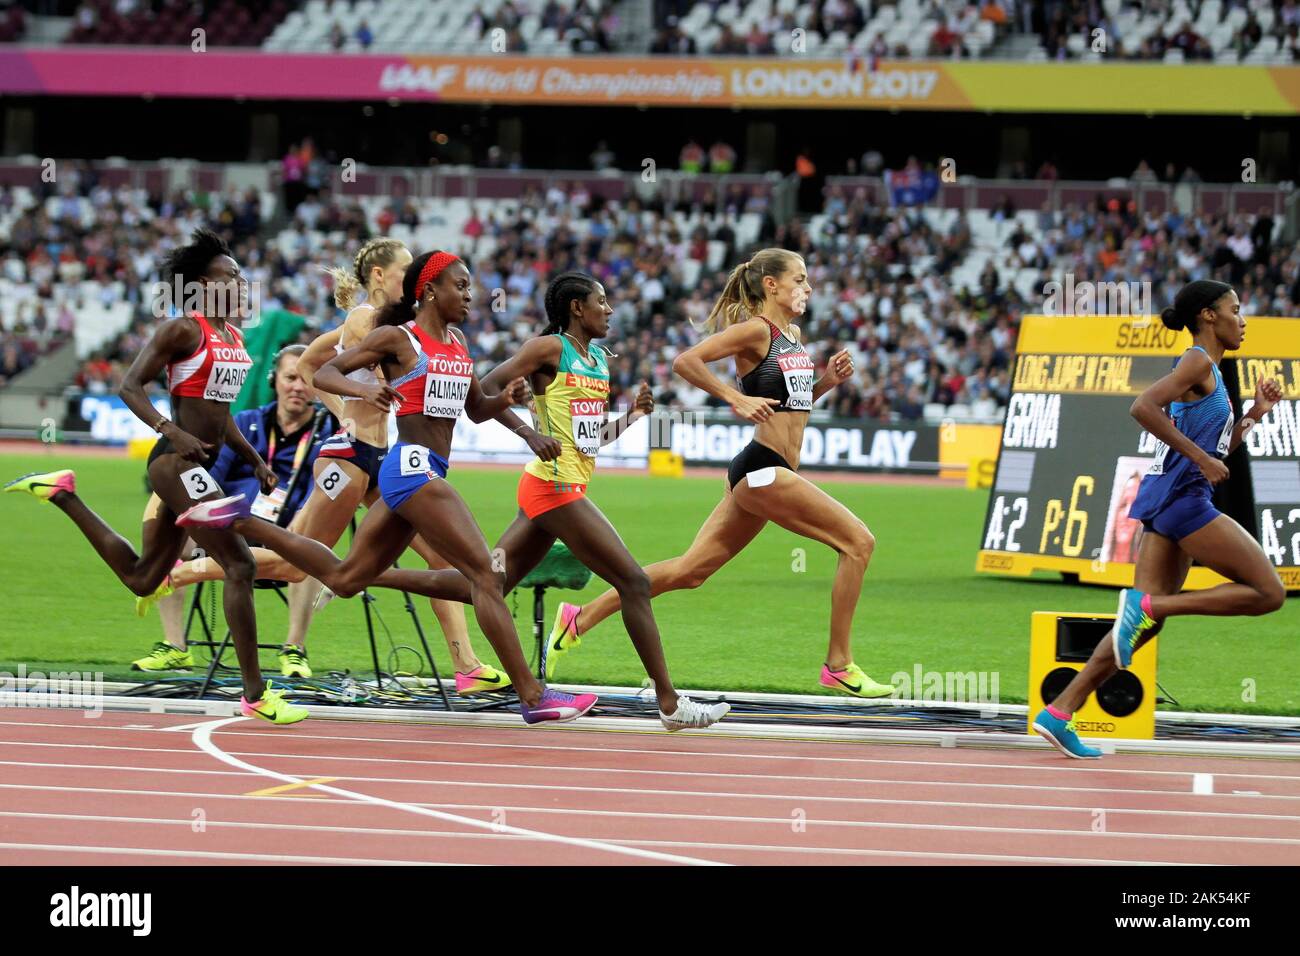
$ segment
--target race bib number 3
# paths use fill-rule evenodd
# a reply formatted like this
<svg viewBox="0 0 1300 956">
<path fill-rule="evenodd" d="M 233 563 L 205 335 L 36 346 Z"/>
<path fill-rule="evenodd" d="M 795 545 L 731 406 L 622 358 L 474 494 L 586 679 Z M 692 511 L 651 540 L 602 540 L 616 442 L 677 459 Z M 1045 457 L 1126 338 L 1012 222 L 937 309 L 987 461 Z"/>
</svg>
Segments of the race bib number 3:
<svg viewBox="0 0 1300 956">
<path fill-rule="evenodd" d="M 606 422 L 606 401 L 599 399 L 587 399 L 575 398 L 570 400 L 571 428 L 575 444 L 579 452 L 588 457 L 595 457 L 600 448 L 602 431 Z"/>
<path fill-rule="evenodd" d="M 812 404 L 814 367 L 810 356 L 803 354 L 793 354 L 778 357 L 778 363 L 784 377 L 788 396 L 786 404 L 788 408 L 798 410 L 811 410 Z"/>
<path fill-rule="evenodd" d="M 404 476 L 426 474 L 431 470 L 429 464 L 429 451 L 427 447 L 415 445 L 405 445 L 400 450 L 400 473 Z"/>
<path fill-rule="evenodd" d="M 242 388 L 250 366 L 244 362 L 228 362 L 214 361 L 204 392 L 204 399 L 232 403 L 237 399 Z"/>
<path fill-rule="evenodd" d="M 341 468 L 337 462 L 331 462 L 320 474 L 315 481 L 317 485 L 331 500 L 335 500 L 341 492 L 351 481 L 350 476 Z"/>
<path fill-rule="evenodd" d="M 198 466 L 181 473 L 179 477 L 187 493 L 191 499 L 198 500 L 221 490 L 216 481 L 204 467 Z"/>
</svg>

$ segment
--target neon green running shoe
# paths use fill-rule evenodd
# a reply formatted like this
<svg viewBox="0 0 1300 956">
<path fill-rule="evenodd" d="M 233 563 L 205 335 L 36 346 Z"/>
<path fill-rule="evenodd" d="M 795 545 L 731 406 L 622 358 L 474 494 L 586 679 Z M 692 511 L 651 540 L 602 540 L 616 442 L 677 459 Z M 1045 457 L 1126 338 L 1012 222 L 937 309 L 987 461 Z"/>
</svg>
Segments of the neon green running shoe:
<svg viewBox="0 0 1300 956">
<path fill-rule="evenodd" d="M 245 697 L 241 697 L 240 708 L 243 716 L 259 718 L 273 724 L 282 725 L 292 724 L 305 719 L 308 715 L 307 708 L 291 704 L 283 699 L 283 691 L 274 688 L 270 681 L 267 680 L 263 696 L 255 703 L 250 703 Z"/>
<path fill-rule="evenodd" d="M 175 593 L 175 588 L 172 583 L 170 573 L 163 580 L 155 591 L 145 596 L 137 596 L 135 600 L 135 612 L 138 617 L 142 618 L 146 617 L 150 608 L 163 598 Z"/>
<path fill-rule="evenodd" d="M 43 501 L 48 502 L 54 494 L 60 491 L 75 493 L 75 474 L 73 470 L 66 469 L 47 473 L 30 473 L 7 483 L 4 487 L 5 492 L 26 492 Z"/>
<path fill-rule="evenodd" d="M 557 659 L 561 654 L 582 644 L 577 632 L 576 621 L 582 606 L 561 602 L 552 629 L 543 648 L 543 662 L 545 677 L 548 681 L 553 678 Z"/>
<path fill-rule="evenodd" d="M 488 664 L 480 664 L 467 672 L 455 672 L 455 687 L 458 695 L 467 696 L 490 691 L 499 691 L 507 689 L 512 685 L 509 676 Z"/>
<path fill-rule="evenodd" d="M 290 644 L 286 644 L 280 650 L 278 654 L 282 676 L 292 678 L 309 678 L 313 676 L 313 672 L 308 662 L 308 655 L 305 648 Z"/>
<path fill-rule="evenodd" d="M 844 670 L 832 671 L 824 664 L 820 678 L 820 685 L 845 693 L 864 698 L 874 698 L 887 697 L 894 694 L 895 688 L 891 685 L 878 683 L 871 678 L 856 664 L 850 663 Z"/>
<path fill-rule="evenodd" d="M 188 650 L 182 650 L 164 641 L 160 641 L 154 644 L 150 654 L 140 659 L 133 661 L 131 666 L 133 670 L 149 672 L 174 670 L 188 671 L 195 666 L 194 659 Z"/>
</svg>

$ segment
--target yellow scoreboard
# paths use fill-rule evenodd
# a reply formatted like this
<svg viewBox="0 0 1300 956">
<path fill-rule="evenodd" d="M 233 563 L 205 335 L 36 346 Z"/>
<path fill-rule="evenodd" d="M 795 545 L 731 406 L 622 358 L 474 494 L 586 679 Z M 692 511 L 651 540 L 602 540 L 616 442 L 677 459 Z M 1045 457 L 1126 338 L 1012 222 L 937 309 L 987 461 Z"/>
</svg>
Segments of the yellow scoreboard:
<svg viewBox="0 0 1300 956">
<path fill-rule="evenodd" d="M 1157 318 L 1109 316 L 1026 316 L 1020 329 L 1013 382 L 976 568 L 979 572 L 1023 576 L 1042 569 L 1070 574 L 1085 582 L 1130 586 L 1142 528 L 1127 515 L 1138 485 L 1157 454 L 1157 443 L 1128 414 L 1133 398 L 1170 370 L 1175 359 L 1192 345 L 1189 333 L 1168 331 Z M 1257 382 L 1266 376 L 1278 379 L 1284 395 L 1227 461 L 1232 476 L 1215 490 L 1216 507 L 1238 520 L 1260 543 L 1290 591 L 1300 590 L 1300 319 L 1249 318 L 1244 346 L 1220 364 L 1238 416 L 1251 406 Z M 1206 567 L 1193 567 L 1186 586 L 1201 589 L 1224 580 Z"/>
</svg>

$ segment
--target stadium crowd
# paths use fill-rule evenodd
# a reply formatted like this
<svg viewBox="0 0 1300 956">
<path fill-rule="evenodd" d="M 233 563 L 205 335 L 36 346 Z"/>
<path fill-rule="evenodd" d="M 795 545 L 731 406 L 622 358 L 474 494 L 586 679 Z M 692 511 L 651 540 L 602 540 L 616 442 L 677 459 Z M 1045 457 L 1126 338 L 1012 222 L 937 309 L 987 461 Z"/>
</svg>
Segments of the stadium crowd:
<svg viewBox="0 0 1300 956">
<path fill-rule="evenodd" d="M 1213 276 L 1235 283 L 1247 314 L 1300 315 L 1300 250 L 1273 244 L 1273 222 L 1268 216 L 1140 215 L 1115 198 L 1026 217 L 1005 206 L 990 215 L 1000 226 L 999 239 L 974 283 L 954 281 L 954 273 L 975 251 L 970 223 L 960 213 L 939 230 L 921 210 L 884 206 L 865 190 L 831 186 L 821 216 L 779 224 L 765 211 L 756 244 L 792 248 L 806 257 L 813 293 L 803 327 L 820 368 L 835 348 L 849 345 L 858 355 L 859 376 L 834 395 L 834 412 L 847 417 L 914 418 L 929 404 L 1006 403 L 1018 318 L 1043 307 L 1042 286 L 1070 271 L 1076 283 L 1150 281 L 1155 303 L 1165 302 L 1186 279 Z M 8 237 L 0 236 L 0 271 L 20 316 L 3 343 L 3 368 L 18 368 L 43 343 L 70 331 L 74 306 L 91 293 L 105 306 L 125 301 L 134 315 L 126 332 L 83 363 L 76 385 L 111 392 L 156 323 L 151 292 L 164 251 L 198 225 L 207 223 L 227 235 L 264 309 L 282 308 L 307 316 L 306 340 L 341 321 L 324 267 L 349 264 L 358 245 L 400 221 L 418 227 L 421 210 L 407 200 L 394 201 L 372 216 L 354 199 L 336 199 L 324 190 L 309 194 L 275 231 L 263 219 L 263 197 L 256 192 L 180 193 L 151 198 L 139 190 L 105 188 L 86 170 L 12 220 Z M 575 186 L 560 185 L 472 212 L 457 251 L 470 258 L 478 286 L 478 300 L 465 329 L 483 371 L 502 360 L 545 325 L 541 302 L 547 276 L 572 267 L 591 271 L 606 285 L 614 312 L 609 340 L 614 403 L 626 401 L 640 380 L 650 381 L 662 403 L 697 407 L 709 401 L 671 375 L 671 358 L 696 339 L 729 267 L 751 253 L 736 241 L 735 217 L 762 207 L 739 186 L 698 201 L 704 224 L 684 233 L 668 208 L 634 199 L 608 203 Z M 720 268 L 708 268 L 710 242 L 725 244 Z M 16 192 L 0 190 L 0 210 L 14 208 Z"/>
</svg>

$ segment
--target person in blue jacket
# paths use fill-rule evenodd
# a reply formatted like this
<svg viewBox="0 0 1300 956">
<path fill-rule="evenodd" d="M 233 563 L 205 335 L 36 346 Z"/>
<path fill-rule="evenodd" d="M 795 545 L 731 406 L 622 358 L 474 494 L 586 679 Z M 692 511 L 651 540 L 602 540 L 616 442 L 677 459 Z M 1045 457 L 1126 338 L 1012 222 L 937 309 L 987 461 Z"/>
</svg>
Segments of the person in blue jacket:
<svg viewBox="0 0 1300 956">
<path fill-rule="evenodd" d="M 312 468 L 321 447 L 341 426 L 328 412 L 316 427 L 315 391 L 297 374 L 297 363 L 306 346 L 295 344 L 281 349 L 275 357 L 271 377 L 277 399 L 261 407 L 243 410 L 233 417 L 237 428 L 270 466 L 280 480 L 270 496 L 261 493 L 258 480 L 244 460 L 224 446 L 210 472 L 221 488 L 231 494 L 245 493 L 255 503 L 254 512 L 265 519 L 283 524 L 290 522 L 313 490 Z M 152 600 L 157 600 L 165 637 L 146 656 L 131 663 L 134 669 L 143 671 L 188 670 L 195 665 L 186 645 L 183 624 L 189 597 L 183 586 L 154 597 L 137 600 L 137 612 L 143 614 Z M 305 662 L 305 633 L 299 633 L 283 646 L 279 654 L 282 674 L 297 671 L 299 657 Z M 159 506 L 157 495 L 151 497 L 146 513 Z M 256 547 L 255 538 L 249 538 L 250 546 Z"/>
</svg>

